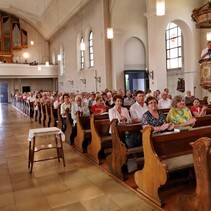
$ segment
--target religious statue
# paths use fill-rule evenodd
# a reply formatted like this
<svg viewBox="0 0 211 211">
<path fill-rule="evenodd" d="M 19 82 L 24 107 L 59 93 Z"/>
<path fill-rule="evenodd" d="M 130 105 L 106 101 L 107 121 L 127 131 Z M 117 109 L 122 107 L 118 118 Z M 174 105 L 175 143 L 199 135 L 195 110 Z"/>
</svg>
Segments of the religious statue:
<svg viewBox="0 0 211 211">
<path fill-rule="evenodd" d="M 183 78 L 177 78 L 179 79 L 177 83 L 177 90 L 181 92 L 184 92 L 185 90 L 185 82 Z"/>
</svg>

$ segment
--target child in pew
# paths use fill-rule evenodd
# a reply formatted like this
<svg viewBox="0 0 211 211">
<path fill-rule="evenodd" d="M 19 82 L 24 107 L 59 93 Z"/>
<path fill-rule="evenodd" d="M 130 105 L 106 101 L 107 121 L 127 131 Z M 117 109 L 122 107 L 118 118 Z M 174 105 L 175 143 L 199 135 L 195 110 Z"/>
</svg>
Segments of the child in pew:
<svg viewBox="0 0 211 211">
<path fill-rule="evenodd" d="M 191 112 L 194 117 L 199 117 L 204 116 L 206 115 L 206 111 L 208 107 L 205 105 L 204 104 L 201 108 L 200 106 L 200 102 L 198 98 L 195 98 L 193 102 L 193 105 L 190 109 Z"/>
</svg>

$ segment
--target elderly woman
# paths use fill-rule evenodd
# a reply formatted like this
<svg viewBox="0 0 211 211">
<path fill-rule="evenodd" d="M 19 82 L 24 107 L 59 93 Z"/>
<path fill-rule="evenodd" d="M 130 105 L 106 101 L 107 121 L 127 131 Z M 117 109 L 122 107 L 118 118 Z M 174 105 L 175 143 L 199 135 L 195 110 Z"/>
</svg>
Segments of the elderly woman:
<svg viewBox="0 0 211 211">
<path fill-rule="evenodd" d="M 109 110 L 109 120 L 111 121 L 115 118 L 121 123 L 131 123 L 132 121 L 127 108 L 122 107 L 123 99 L 121 95 L 115 94 L 117 95 L 114 95 L 113 99 L 114 103 L 114 107 L 110 109 Z"/>
<path fill-rule="evenodd" d="M 194 126 L 196 119 L 192 117 L 192 115 L 190 111 L 185 105 L 183 97 L 179 95 L 178 95 L 174 97 L 172 101 L 172 107 L 169 112 L 167 116 L 167 122 L 173 123 L 175 128 L 190 126 Z"/>
<path fill-rule="evenodd" d="M 142 126 L 144 127 L 148 125 L 154 126 L 153 127 L 154 131 L 153 133 L 161 132 L 166 130 L 170 130 L 174 129 L 174 125 L 166 122 L 166 118 L 164 114 L 158 112 L 158 102 L 156 98 L 152 96 L 149 96 L 146 100 L 146 104 L 148 108 L 148 112 L 147 110 L 143 115 L 142 120 Z"/>
<path fill-rule="evenodd" d="M 201 108 L 200 106 L 200 102 L 198 98 L 195 98 L 193 102 L 193 105 L 190 109 L 191 112 L 194 117 L 196 117 L 205 116 L 206 114 L 207 106 L 205 105 L 204 104 Z"/>
</svg>

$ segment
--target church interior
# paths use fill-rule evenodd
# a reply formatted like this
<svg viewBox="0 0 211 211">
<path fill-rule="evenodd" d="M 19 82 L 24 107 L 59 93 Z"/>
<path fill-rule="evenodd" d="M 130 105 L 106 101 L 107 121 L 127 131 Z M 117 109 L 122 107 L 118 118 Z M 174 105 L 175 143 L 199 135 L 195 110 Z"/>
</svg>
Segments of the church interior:
<svg viewBox="0 0 211 211">
<path fill-rule="evenodd" d="M 210 210 L 210 188 L 211 176 L 209 171 L 211 142 L 209 138 L 209 125 L 211 110 L 211 47 L 209 43 L 211 39 L 211 1 L 197 0 L 180 0 L 174 1 L 162 0 L 56 0 L 0 0 L 0 7 L 0 187 L 0 210 L 5 211 L 44 210 L 60 211 L 79 210 L 83 211 L 118 210 L 144 211 L 163 210 L 173 211 L 180 210 Z M 168 88 L 168 96 L 180 96 L 184 98 L 188 93 L 200 102 L 206 104 L 206 115 L 197 118 L 190 130 L 162 133 L 154 134 L 150 127 L 134 126 L 121 127 L 113 121 L 109 121 L 108 115 L 98 119 L 91 115 L 88 117 L 89 125 L 84 126 L 87 121 L 77 113 L 75 120 L 67 119 L 68 113 L 57 112 L 57 118 L 54 122 L 53 112 L 46 101 L 44 113 L 23 99 L 32 93 L 38 95 L 42 92 L 43 98 L 47 95 L 52 96 L 56 93 L 63 97 L 68 93 L 71 100 L 80 94 L 86 99 L 98 93 L 115 93 L 127 96 L 128 91 L 134 94 L 138 90 L 142 90 L 145 95 L 159 91 L 161 95 Z M 121 141 L 129 130 L 142 134 L 141 150 L 123 147 Z M 41 142 L 40 155 L 36 155 L 35 137 L 37 142 Z M 44 128 L 36 135 L 36 132 L 29 141 L 30 130 Z M 77 133 L 74 144 L 69 140 L 76 126 Z M 95 138 L 100 138 L 102 146 L 89 144 Z M 46 148 L 42 147 L 45 143 L 45 128 L 50 143 Z M 111 142 L 104 141 L 105 131 Z M 170 111 L 163 108 L 162 112 L 165 116 Z M 83 134 L 83 144 L 79 139 L 79 135 Z M 93 151 L 100 147 L 98 154 Z M 56 158 L 49 161 L 45 157 Z M 56 131 L 51 134 L 49 128 Z M 37 157 L 43 162 L 36 162 Z M 87 138 L 88 130 L 91 137 Z M 129 171 L 129 161 L 132 166 Z M 135 170 L 133 163 L 135 158 Z"/>
</svg>

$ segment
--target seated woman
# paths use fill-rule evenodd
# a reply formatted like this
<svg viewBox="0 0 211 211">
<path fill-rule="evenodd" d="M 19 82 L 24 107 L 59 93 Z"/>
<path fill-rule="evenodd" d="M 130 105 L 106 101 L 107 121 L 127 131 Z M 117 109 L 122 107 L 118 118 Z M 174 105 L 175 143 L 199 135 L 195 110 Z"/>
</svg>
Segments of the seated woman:
<svg viewBox="0 0 211 211">
<path fill-rule="evenodd" d="M 156 98 L 152 96 L 149 96 L 146 100 L 146 104 L 148 108 L 148 111 L 145 112 L 142 117 L 142 126 L 144 127 L 148 125 L 154 126 L 153 127 L 154 130 L 153 133 L 161 132 L 167 130 L 172 130 L 174 129 L 174 125 L 166 122 L 166 118 L 164 114 L 158 112 L 158 102 Z"/>
<path fill-rule="evenodd" d="M 117 120 L 118 118 L 119 123 L 131 123 L 132 121 L 127 108 L 122 107 L 123 99 L 121 95 L 115 94 L 117 95 L 114 95 L 113 99 L 114 103 L 114 107 L 110 109 L 109 110 L 109 120 L 111 121 L 116 118 Z"/>
<path fill-rule="evenodd" d="M 102 114 L 102 113 L 106 112 L 106 107 L 103 103 L 103 101 L 101 97 L 98 97 L 94 100 L 96 100 L 96 104 L 92 105 L 91 110 L 92 113 L 98 115 Z"/>
<path fill-rule="evenodd" d="M 196 117 L 205 116 L 206 114 L 207 106 L 205 105 L 204 104 L 201 108 L 200 106 L 200 102 L 198 98 L 195 98 L 193 102 L 193 105 L 190 109 L 191 112 L 194 117 Z"/>
<path fill-rule="evenodd" d="M 168 113 L 167 118 L 167 122 L 174 124 L 174 128 L 176 128 L 189 126 L 193 127 L 196 121 L 196 120 L 192 115 L 190 111 L 185 105 L 183 97 L 179 95 L 178 95 L 174 97 L 172 101 L 172 107 Z"/>
</svg>

